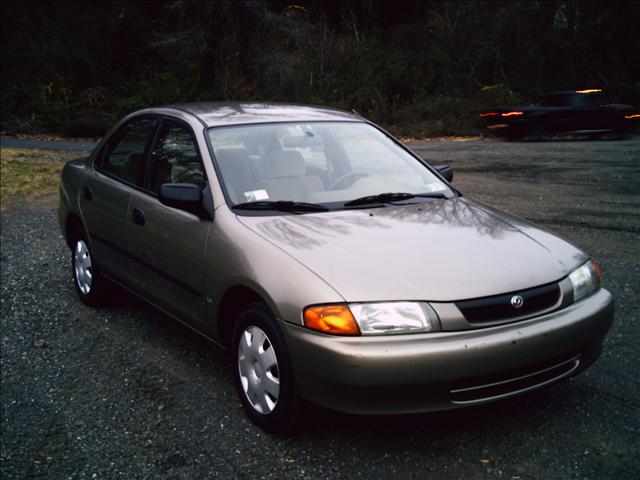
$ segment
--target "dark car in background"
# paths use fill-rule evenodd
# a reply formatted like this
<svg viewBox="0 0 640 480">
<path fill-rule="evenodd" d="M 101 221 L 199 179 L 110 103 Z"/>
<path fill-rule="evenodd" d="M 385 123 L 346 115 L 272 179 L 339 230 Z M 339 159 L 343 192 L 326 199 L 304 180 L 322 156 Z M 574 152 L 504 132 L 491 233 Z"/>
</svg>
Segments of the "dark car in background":
<svg viewBox="0 0 640 480">
<path fill-rule="evenodd" d="M 561 133 L 591 135 L 597 135 L 610 133 L 625 134 L 629 133 L 640 124 L 640 108 L 632 106 L 609 103 L 602 90 L 592 89 L 588 90 L 564 91 L 550 93 L 541 97 L 539 105 L 498 107 L 479 114 L 484 127 L 494 134 L 511 138 L 520 138 Z"/>
</svg>

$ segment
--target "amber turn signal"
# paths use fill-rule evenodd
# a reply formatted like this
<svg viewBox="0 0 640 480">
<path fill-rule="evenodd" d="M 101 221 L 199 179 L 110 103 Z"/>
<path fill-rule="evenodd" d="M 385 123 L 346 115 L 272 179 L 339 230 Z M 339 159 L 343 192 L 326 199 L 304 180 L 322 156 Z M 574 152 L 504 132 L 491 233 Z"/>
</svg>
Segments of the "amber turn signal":
<svg viewBox="0 0 640 480">
<path fill-rule="evenodd" d="M 602 281 L 602 273 L 601 268 L 597 261 L 596 261 L 592 259 L 591 262 L 594 268 L 595 273 L 598 283 L 601 283 Z"/>
<path fill-rule="evenodd" d="M 314 306 L 305 308 L 303 316 L 305 324 L 308 328 L 325 333 L 340 335 L 360 335 L 360 331 L 355 319 L 347 305 L 322 305 L 320 306 Z"/>
</svg>

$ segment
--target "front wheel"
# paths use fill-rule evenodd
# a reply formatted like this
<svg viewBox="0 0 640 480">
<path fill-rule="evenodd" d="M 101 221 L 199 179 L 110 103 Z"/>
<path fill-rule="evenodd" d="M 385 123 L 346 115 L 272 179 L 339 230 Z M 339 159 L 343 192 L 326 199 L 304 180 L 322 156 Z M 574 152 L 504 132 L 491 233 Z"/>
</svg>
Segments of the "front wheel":
<svg viewBox="0 0 640 480">
<path fill-rule="evenodd" d="M 518 124 L 514 124 L 509 126 L 506 130 L 506 135 L 509 140 L 521 140 L 527 137 L 529 133 L 529 129 L 527 124 L 520 123 Z"/>
<path fill-rule="evenodd" d="M 247 414 L 252 421 L 267 432 L 286 433 L 294 429 L 298 421 L 300 406 L 292 367 L 284 341 L 272 313 L 263 304 L 252 304 L 241 312 L 235 326 L 233 338 L 233 377 L 241 400 Z"/>
</svg>

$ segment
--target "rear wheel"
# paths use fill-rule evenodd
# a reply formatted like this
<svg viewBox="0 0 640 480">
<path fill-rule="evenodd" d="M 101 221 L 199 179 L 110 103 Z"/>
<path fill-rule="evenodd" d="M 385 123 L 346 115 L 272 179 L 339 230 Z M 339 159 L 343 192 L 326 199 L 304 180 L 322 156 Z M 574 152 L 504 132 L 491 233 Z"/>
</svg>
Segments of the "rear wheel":
<svg viewBox="0 0 640 480">
<path fill-rule="evenodd" d="M 548 139 L 550 132 L 547 131 L 542 124 L 538 123 L 531 123 L 527 128 L 527 136 L 529 140 L 538 141 L 544 141 Z"/>
<path fill-rule="evenodd" d="M 269 309 L 262 304 L 251 304 L 241 312 L 235 326 L 233 338 L 233 377 L 241 400 L 247 414 L 252 421 L 266 431 L 281 433 L 287 433 L 294 429 L 299 418 L 300 404 L 291 363 L 287 349 L 275 318 Z"/>
<path fill-rule="evenodd" d="M 515 124 L 508 127 L 506 133 L 508 139 L 513 140 L 521 140 L 527 137 L 528 133 L 529 133 L 528 129 L 528 125 L 523 123 L 518 123 L 520 124 Z"/>
<path fill-rule="evenodd" d="M 82 302 L 88 305 L 96 305 L 102 298 L 104 286 L 104 280 L 99 271 L 92 256 L 88 242 L 82 232 L 77 232 L 72 238 L 71 247 L 71 258 L 73 279 L 76 290 Z"/>
</svg>

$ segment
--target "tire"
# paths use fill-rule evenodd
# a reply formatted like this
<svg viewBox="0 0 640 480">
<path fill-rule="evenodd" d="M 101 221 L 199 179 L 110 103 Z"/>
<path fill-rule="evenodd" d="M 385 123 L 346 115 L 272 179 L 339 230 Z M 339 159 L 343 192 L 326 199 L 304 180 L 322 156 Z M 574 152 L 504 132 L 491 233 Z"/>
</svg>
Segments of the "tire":
<svg viewBox="0 0 640 480">
<path fill-rule="evenodd" d="M 544 141 L 549 140 L 550 136 L 550 132 L 546 130 L 542 124 L 538 123 L 532 123 L 527 126 L 527 137 L 532 141 Z"/>
<path fill-rule="evenodd" d="M 525 123 L 521 123 L 512 125 L 507 128 L 506 135 L 509 140 L 522 140 L 526 138 L 528 134 L 529 126 Z"/>
<path fill-rule="evenodd" d="M 602 133 L 590 133 L 592 134 L 587 134 L 586 137 L 588 141 L 599 141 L 604 139 L 604 137 Z"/>
<path fill-rule="evenodd" d="M 232 349 L 232 368 L 234 381 L 247 416 L 264 431 L 283 434 L 292 432 L 298 424 L 301 402 L 298 395 L 292 365 L 285 342 L 272 312 L 264 304 L 256 303 L 248 306 L 239 314 L 234 329 Z"/>
<path fill-rule="evenodd" d="M 98 305 L 104 296 L 105 280 L 101 275 L 92 256 L 89 244 L 84 233 L 80 231 L 76 231 L 71 240 L 71 262 L 73 281 L 76 291 L 81 301 L 87 305 L 93 306 Z"/>
</svg>

